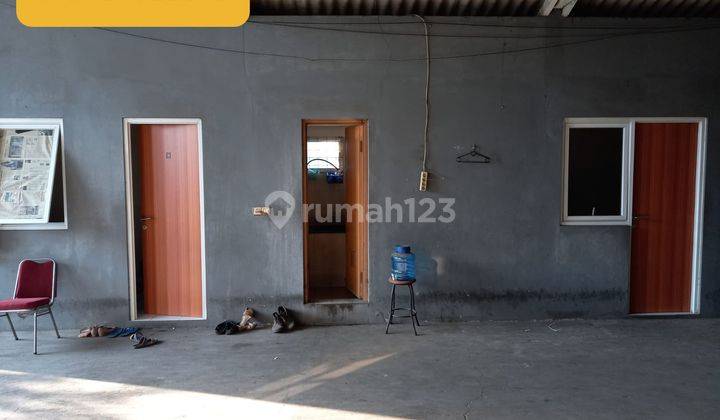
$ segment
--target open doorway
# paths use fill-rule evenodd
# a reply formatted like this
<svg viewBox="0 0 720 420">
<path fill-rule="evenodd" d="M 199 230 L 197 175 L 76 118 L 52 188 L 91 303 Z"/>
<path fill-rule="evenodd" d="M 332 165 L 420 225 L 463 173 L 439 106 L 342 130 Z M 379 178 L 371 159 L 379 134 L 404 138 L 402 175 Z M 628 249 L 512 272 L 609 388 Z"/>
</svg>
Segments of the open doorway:
<svg viewBox="0 0 720 420">
<path fill-rule="evenodd" d="M 365 219 L 368 191 L 367 136 L 367 122 L 363 120 L 304 120 L 302 125 L 303 133 L 303 202 L 307 211 L 304 223 L 304 280 L 305 302 L 365 301 L 368 297 L 367 262 L 367 225 Z"/>
<path fill-rule="evenodd" d="M 194 119 L 124 119 L 125 137 L 126 175 L 131 320 L 205 319 L 205 296 L 202 169 L 201 122 Z"/>
</svg>

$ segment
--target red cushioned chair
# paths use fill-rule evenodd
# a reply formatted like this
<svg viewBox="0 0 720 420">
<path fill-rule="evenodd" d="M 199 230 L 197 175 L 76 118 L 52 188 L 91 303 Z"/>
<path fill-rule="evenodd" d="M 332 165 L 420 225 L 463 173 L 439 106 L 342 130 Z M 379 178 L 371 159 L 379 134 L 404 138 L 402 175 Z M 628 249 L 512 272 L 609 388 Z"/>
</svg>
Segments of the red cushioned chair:
<svg viewBox="0 0 720 420">
<path fill-rule="evenodd" d="M 50 315 L 57 337 L 61 338 L 51 309 L 56 292 L 56 262 L 51 259 L 39 259 L 35 260 L 22 260 L 19 265 L 13 298 L 0 301 L 0 316 L 6 316 L 15 339 L 19 340 L 10 317 L 10 313 L 17 313 L 21 316 L 32 313 L 34 325 L 34 354 L 37 354 L 37 317 L 48 314 Z"/>
</svg>

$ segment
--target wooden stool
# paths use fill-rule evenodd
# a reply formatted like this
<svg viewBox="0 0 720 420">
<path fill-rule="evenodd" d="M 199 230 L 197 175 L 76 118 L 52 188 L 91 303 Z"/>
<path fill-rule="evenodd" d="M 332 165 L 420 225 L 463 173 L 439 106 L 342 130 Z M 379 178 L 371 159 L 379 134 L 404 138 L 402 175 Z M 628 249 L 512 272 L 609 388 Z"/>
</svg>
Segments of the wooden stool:
<svg viewBox="0 0 720 420">
<path fill-rule="evenodd" d="M 411 318 L 413 329 L 416 336 L 418 336 L 416 326 L 420 326 L 417 316 L 417 313 L 415 307 L 415 299 L 413 285 L 416 281 L 415 279 L 403 280 L 396 280 L 391 277 L 387 280 L 392 286 L 390 309 L 390 312 L 386 328 L 386 334 L 388 334 L 389 328 L 392 323 L 393 317 L 406 318 Z M 410 308 L 400 307 L 395 307 L 396 286 L 408 286 L 410 297 Z M 394 315 L 395 310 L 404 310 L 410 313 L 407 315 Z"/>
</svg>

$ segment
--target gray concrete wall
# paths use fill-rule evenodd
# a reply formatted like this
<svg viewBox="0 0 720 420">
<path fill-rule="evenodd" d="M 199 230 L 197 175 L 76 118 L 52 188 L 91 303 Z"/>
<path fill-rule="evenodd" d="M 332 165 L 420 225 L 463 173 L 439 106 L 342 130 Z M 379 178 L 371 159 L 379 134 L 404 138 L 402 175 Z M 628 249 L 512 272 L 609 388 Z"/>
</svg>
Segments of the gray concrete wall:
<svg viewBox="0 0 720 420">
<path fill-rule="evenodd" d="M 564 227 L 559 225 L 563 117 L 658 116 L 707 116 L 709 121 L 701 313 L 707 317 L 720 315 L 720 154 L 714 129 L 720 122 L 720 57 L 719 30 L 624 37 L 522 53 L 439 60 L 433 63 L 429 169 L 433 176 L 429 193 L 419 193 L 416 188 L 422 151 L 424 67 L 423 61 L 320 61 L 230 53 L 161 43 L 94 29 L 26 29 L 16 22 L 13 8 L 0 7 L 0 117 L 63 117 L 65 122 L 69 225 L 68 231 L 0 232 L 0 292 L 10 294 L 19 259 L 31 256 L 52 256 L 60 262 L 58 321 L 65 328 L 101 321 L 124 323 L 129 318 L 122 126 L 122 117 L 199 117 L 203 121 L 205 189 L 208 324 L 238 315 L 247 304 L 266 314 L 281 302 L 299 311 L 307 321 L 322 323 L 377 322 L 386 308 L 388 260 L 392 244 L 411 243 L 418 254 L 418 302 L 421 319 L 438 320 L 624 316 L 628 309 L 629 227 Z M 302 305 L 302 233 L 300 212 L 280 231 L 267 220 L 249 214 L 273 190 L 286 190 L 301 197 L 301 118 L 368 118 L 370 129 L 370 201 L 382 203 L 386 198 L 456 197 L 457 220 L 451 224 L 375 224 L 370 226 L 370 303 L 357 305 Z M 240 29 L 129 30 L 139 34 L 230 49 L 319 57 L 398 59 L 424 56 L 423 38 L 317 31 L 248 23 Z M 582 39 L 557 39 L 553 30 L 532 30 L 548 38 L 517 39 L 529 31 L 515 28 L 435 27 L 434 32 L 503 35 L 506 39 L 432 39 L 433 54 L 446 56 L 515 49 Z M 651 25 L 658 21 L 463 19 L 464 23 L 582 25 Z M 453 158 L 475 143 L 495 160 L 490 165 L 458 165 Z M 387 25 L 352 27 L 359 30 L 421 31 L 420 26 Z M 667 25 L 687 24 L 687 20 L 658 22 Z"/>
</svg>

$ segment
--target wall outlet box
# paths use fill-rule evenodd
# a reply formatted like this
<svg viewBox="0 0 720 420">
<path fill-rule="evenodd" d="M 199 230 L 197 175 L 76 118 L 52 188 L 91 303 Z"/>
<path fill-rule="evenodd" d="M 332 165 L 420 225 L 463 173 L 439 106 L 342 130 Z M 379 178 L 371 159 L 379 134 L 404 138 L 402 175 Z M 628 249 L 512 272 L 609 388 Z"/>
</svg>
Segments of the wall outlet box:
<svg viewBox="0 0 720 420">
<path fill-rule="evenodd" d="M 419 190 L 421 191 L 425 191 L 427 190 L 428 172 L 426 171 L 421 171 L 420 175 Z"/>
<path fill-rule="evenodd" d="M 253 216 L 261 216 L 268 215 L 270 212 L 270 207 L 254 207 L 253 206 L 252 211 Z"/>
</svg>

